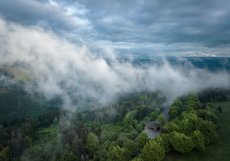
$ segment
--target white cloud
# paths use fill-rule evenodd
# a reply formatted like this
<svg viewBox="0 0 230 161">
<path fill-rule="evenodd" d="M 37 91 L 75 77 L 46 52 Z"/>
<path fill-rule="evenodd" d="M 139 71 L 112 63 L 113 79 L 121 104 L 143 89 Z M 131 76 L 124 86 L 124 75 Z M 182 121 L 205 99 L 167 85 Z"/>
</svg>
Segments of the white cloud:
<svg viewBox="0 0 230 161">
<path fill-rule="evenodd" d="M 61 96 L 65 103 L 65 108 L 76 110 L 81 103 L 90 100 L 95 103 L 106 104 L 116 100 L 117 97 L 131 92 L 148 91 L 155 91 L 159 90 L 167 96 L 169 100 L 192 91 L 198 91 L 205 88 L 211 87 L 230 88 L 230 77 L 229 73 L 219 72 L 221 73 L 212 73 L 205 71 L 201 71 L 193 69 L 187 70 L 184 68 L 175 68 L 166 63 L 161 66 L 152 65 L 147 67 L 135 66 L 129 63 L 122 63 L 118 61 L 113 56 L 109 64 L 104 58 L 95 58 L 95 54 L 89 49 L 87 44 L 79 45 L 73 44 L 51 32 L 47 32 L 40 28 L 28 27 L 23 26 L 13 23 L 9 23 L 4 20 L 0 19 L 0 66 L 19 66 L 26 69 L 33 77 L 37 85 L 34 89 L 42 93 L 49 99 L 55 96 Z M 98 47 L 101 52 L 109 52 L 109 55 L 113 55 L 113 49 L 109 46 L 105 46 L 98 44 Z"/>
<path fill-rule="evenodd" d="M 70 30 L 74 29 L 85 30 L 90 28 L 91 24 L 90 25 L 90 20 L 86 18 L 85 14 L 87 13 L 87 10 L 83 7 L 75 3 L 76 4 L 71 6 L 63 4 L 62 4 L 53 0 L 44 1 L 30 0 L 32 1 L 22 0 L 4 0 L 0 2 L 0 12 L 7 18 L 11 20 L 25 24 L 33 25 L 36 24 L 40 24 L 37 22 L 45 22 L 49 24 L 49 27 L 53 28 L 53 30 Z"/>
<path fill-rule="evenodd" d="M 229 1 L 225 0 L 196 1 L 183 1 L 157 0 L 153 1 L 149 0 L 118 0 L 114 1 L 102 0 L 79 0 L 77 1 L 71 0 L 0 0 L 0 14 L 8 20 L 30 26 L 40 26 L 44 28 L 49 29 L 68 38 L 72 41 L 78 42 L 87 41 L 91 43 L 101 41 L 109 41 L 117 46 L 116 50 L 121 52 L 136 53 L 143 54 L 143 50 L 148 54 L 152 54 L 161 53 L 165 55 L 188 55 L 189 52 L 193 55 L 198 54 L 196 46 L 199 45 L 202 51 L 203 55 L 210 55 L 210 50 L 218 56 L 229 56 L 229 45 L 230 41 L 229 37 L 229 23 L 228 18 L 230 14 L 228 6 Z M 189 51 L 181 51 L 184 45 Z"/>
</svg>

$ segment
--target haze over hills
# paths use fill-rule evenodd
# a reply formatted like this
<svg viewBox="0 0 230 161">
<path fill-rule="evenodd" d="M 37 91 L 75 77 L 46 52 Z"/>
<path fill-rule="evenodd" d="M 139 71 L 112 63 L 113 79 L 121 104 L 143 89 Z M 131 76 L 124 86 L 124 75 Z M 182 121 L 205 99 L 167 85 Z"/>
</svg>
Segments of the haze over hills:
<svg viewBox="0 0 230 161">
<path fill-rule="evenodd" d="M 27 72 L 25 68 L 9 67 L 2 67 L 0 71 L 0 91 L 3 100 L 7 97 L 13 97 L 15 104 L 8 106 L 2 106 L 0 110 L 2 114 L 6 113 L 6 109 L 8 114 L 1 118 L 3 120 L 7 120 L 4 118 L 8 118 L 8 120 L 12 120 L 21 118 L 26 117 L 32 113 L 37 116 L 43 114 L 47 109 L 51 111 L 54 107 L 58 109 L 63 106 L 66 106 L 65 98 L 61 95 L 54 95 L 49 98 L 47 103 L 44 99 L 45 93 L 37 88 L 36 80 L 34 79 L 30 73 L 30 69 Z M 158 57 L 152 58 L 148 58 L 137 58 L 131 59 L 121 58 L 117 60 L 121 63 L 129 63 L 133 64 L 133 67 L 140 67 L 148 70 L 149 67 L 153 66 L 161 71 L 161 66 L 163 66 L 167 63 L 173 68 L 181 72 L 180 74 L 187 79 L 184 72 L 188 72 L 190 70 L 196 70 L 207 71 L 213 74 L 212 79 L 217 79 L 215 83 L 200 89 L 192 89 L 190 83 L 187 90 L 185 93 L 181 93 L 176 94 L 172 89 L 171 94 L 167 93 L 162 93 L 167 97 L 169 105 L 171 103 L 171 99 L 179 95 L 183 95 L 195 91 L 199 91 L 211 88 L 229 89 L 230 82 L 228 81 L 230 69 L 230 58 L 226 58 L 190 57 L 185 58 L 171 57 L 164 58 Z M 77 95 L 73 93 L 68 89 L 64 89 L 71 102 L 71 108 L 67 107 L 65 109 L 76 111 L 86 111 L 97 106 L 106 106 L 116 102 L 119 98 L 132 94 L 132 92 L 115 94 L 117 95 L 107 96 L 99 95 L 99 97 L 93 98 L 91 96 L 83 95 Z M 155 91 L 163 92 L 170 91 L 170 89 L 161 91 L 160 88 L 153 88 L 149 90 L 140 89 L 142 90 L 132 90 L 138 92 L 143 92 L 148 91 L 157 92 Z M 24 102 L 26 99 L 33 102 L 23 106 L 27 108 L 21 111 L 20 107 L 17 107 L 19 103 L 16 102 Z M 218 79 L 222 79 L 220 73 L 224 71 L 225 72 L 224 77 L 227 77 L 222 81 L 226 84 L 218 84 Z M 21 112 L 16 115 L 9 112 L 15 108 Z M 74 84 L 72 88 L 76 88 L 77 92 L 81 93 L 78 88 Z M 105 101 L 106 98 L 110 98 L 111 100 L 107 102 L 99 102 L 101 101 Z M 184 84 L 180 84 L 178 88 L 183 88 Z M 68 78 L 61 78 L 62 81 L 68 80 Z M 204 82 L 207 83 L 206 79 L 204 76 Z M 107 95 L 106 91 L 101 93 Z M 110 64 L 110 60 L 105 60 Z M 180 69 L 187 69 L 184 71 Z M 198 84 L 201 82 L 195 82 Z M 96 87 L 96 93 L 98 92 Z M 8 101 L 12 101 L 10 98 Z M 29 117 L 35 117 L 33 115 Z M 35 99 L 34 95 L 37 97 Z M 167 84 L 168 82 L 164 82 Z"/>
<path fill-rule="evenodd" d="M 194 80 L 194 75 L 186 75 L 186 72 L 195 71 L 198 77 L 195 83 L 202 87 L 195 90 L 198 95 L 189 93 L 194 91 L 190 83 L 188 89 L 182 93 L 175 93 L 174 89 L 162 90 L 154 90 L 162 88 L 155 88 L 148 90 L 136 90 L 118 95 L 113 95 L 113 101 L 103 102 L 99 102 L 87 95 L 76 95 L 69 90 L 65 89 L 71 102 L 71 108 L 68 107 L 62 95 L 55 95 L 51 97 L 45 97 L 43 91 L 37 89 L 37 84 L 36 77 L 32 77 L 30 70 L 20 69 L 15 67 L 7 67 L 1 68 L 0 75 L 0 134 L 5 141 L 0 140 L 0 159 L 9 158 L 14 161 L 45 161 L 55 160 L 66 161 L 84 160 L 87 161 L 91 158 L 96 161 L 107 160 L 111 158 L 120 158 L 120 161 L 129 160 L 133 158 L 148 158 L 148 156 L 155 157 L 159 156 L 161 161 L 166 155 L 166 160 L 173 158 L 180 159 L 187 156 L 187 154 L 178 157 L 178 153 L 184 153 L 192 151 L 192 155 L 203 160 L 210 158 L 208 153 L 217 147 L 221 149 L 220 158 L 227 161 L 228 143 L 224 140 L 226 132 L 223 130 L 225 122 L 218 124 L 220 120 L 225 121 L 227 113 L 224 116 L 224 120 L 219 118 L 223 116 L 217 110 L 222 110 L 227 111 L 228 102 L 220 103 L 216 106 L 210 105 L 210 101 L 230 101 L 228 63 L 224 64 L 219 62 L 227 62 L 226 59 L 220 58 L 174 58 L 170 57 L 167 61 L 162 59 L 150 59 L 118 60 L 119 64 L 132 64 L 132 68 L 137 69 L 149 70 L 149 66 L 164 73 L 165 62 L 172 70 L 173 74 L 165 83 L 170 84 L 175 73 L 185 78 Z M 154 131 L 153 127 L 149 130 L 147 124 L 157 121 L 161 122 L 160 131 Z M 219 125 L 221 129 L 219 133 L 221 140 L 215 141 L 217 133 L 216 128 Z M 199 140 L 191 140 L 196 130 Z M 98 92 L 98 99 L 104 99 L 103 92 Z M 180 84 L 177 90 L 182 90 L 186 84 Z M 180 137 L 187 139 L 188 143 L 180 142 Z M 197 153 L 195 149 L 204 149 L 204 147 L 208 149 Z M 170 139 L 169 143 L 163 144 L 164 139 Z M 152 154 L 151 151 L 157 149 L 161 151 Z M 114 63 L 106 60 L 109 67 Z M 198 78 L 204 75 L 201 74 L 205 74 L 204 80 Z M 211 83 L 205 86 L 199 83 Z M 196 121 L 195 127 L 189 127 Z M 186 131 L 195 128 L 190 136 L 191 131 Z M 147 150 L 146 149 L 149 145 L 153 146 Z M 175 143 L 172 139 L 179 139 Z M 179 97 L 175 100 L 168 100 L 174 98 Z M 171 150 L 166 146 L 172 146 Z M 74 88 L 79 92 L 79 88 Z M 61 80 L 65 81 L 66 77 Z"/>
<path fill-rule="evenodd" d="M 212 0 L 206 1 L 192 0 L 180 0 L 176 1 L 166 0 L 92 0 L 0 0 L 0 161 L 166 161 L 170 160 L 187 161 L 229 161 L 230 144 L 228 137 L 230 133 L 229 125 L 230 105 L 230 18 L 229 0 Z"/>
</svg>

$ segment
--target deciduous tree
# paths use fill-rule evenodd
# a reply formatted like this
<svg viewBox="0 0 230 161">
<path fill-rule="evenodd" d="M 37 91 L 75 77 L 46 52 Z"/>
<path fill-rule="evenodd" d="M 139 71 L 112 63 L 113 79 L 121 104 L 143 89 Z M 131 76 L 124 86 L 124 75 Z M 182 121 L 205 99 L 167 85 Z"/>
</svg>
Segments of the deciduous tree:
<svg viewBox="0 0 230 161">
<path fill-rule="evenodd" d="M 171 135 L 170 140 L 171 146 L 172 144 L 173 149 L 179 152 L 184 153 L 191 151 L 193 149 L 193 145 L 192 140 L 190 137 L 185 135 L 185 134 L 177 132 L 173 132 L 169 135 Z"/>
<path fill-rule="evenodd" d="M 97 136 L 98 135 L 93 134 L 95 133 L 90 132 L 87 137 L 87 141 L 86 146 L 91 154 L 94 154 L 97 150 L 100 143 L 99 144 L 99 140 Z"/>
<path fill-rule="evenodd" d="M 142 160 L 147 161 L 159 161 L 163 160 L 165 154 L 165 150 L 164 150 L 163 146 L 162 146 L 154 140 L 150 140 L 152 141 L 147 142 L 144 147 L 140 155 Z"/>
</svg>

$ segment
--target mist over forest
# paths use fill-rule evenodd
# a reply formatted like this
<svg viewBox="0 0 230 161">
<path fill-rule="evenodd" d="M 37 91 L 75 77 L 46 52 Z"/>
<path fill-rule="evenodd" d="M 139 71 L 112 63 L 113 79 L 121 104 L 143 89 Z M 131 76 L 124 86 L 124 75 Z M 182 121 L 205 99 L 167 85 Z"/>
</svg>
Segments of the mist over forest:
<svg viewBox="0 0 230 161">
<path fill-rule="evenodd" d="M 78 106 L 76 102 L 92 100 L 103 105 L 114 102 L 117 97 L 135 92 L 151 91 L 154 92 L 159 91 L 168 97 L 170 102 L 177 97 L 187 94 L 191 92 L 196 92 L 208 88 L 221 88 L 225 89 L 230 87 L 230 79 L 229 70 L 220 69 L 213 72 L 206 69 L 197 69 L 185 58 L 177 58 L 185 64 L 176 66 L 169 63 L 166 58 L 161 58 L 163 63 L 148 63 L 136 65 L 132 62 L 132 57 L 127 61 L 123 61 L 117 58 L 115 52 L 108 46 L 104 46 L 99 49 L 98 54 L 94 54 L 86 44 L 82 45 L 77 45 L 59 37 L 54 33 L 45 31 L 40 28 L 27 27 L 13 23 L 8 23 L 2 19 L 0 24 L 1 32 L 1 66 L 6 67 L 13 67 L 23 71 L 31 79 L 25 82 L 26 86 L 26 90 L 31 90 L 43 94 L 48 100 L 58 96 L 62 98 L 64 105 L 63 107 L 75 110 Z M 137 60 L 141 63 L 141 59 Z M 94 56 L 100 54 L 101 56 Z"/>
<path fill-rule="evenodd" d="M 169 161 L 173 160 L 184 161 L 228 161 L 230 144 L 228 136 L 230 135 L 229 123 L 230 107 L 230 64 L 229 6 L 227 0 L 193 1 L 183 1 L 172 2 L 168 0 L 160 1 L 143 0 L 111 1 L 97 0 L 93 1 L 51 0 L 1 0 L 0 5 L 0 161 Z"/>
</svg>

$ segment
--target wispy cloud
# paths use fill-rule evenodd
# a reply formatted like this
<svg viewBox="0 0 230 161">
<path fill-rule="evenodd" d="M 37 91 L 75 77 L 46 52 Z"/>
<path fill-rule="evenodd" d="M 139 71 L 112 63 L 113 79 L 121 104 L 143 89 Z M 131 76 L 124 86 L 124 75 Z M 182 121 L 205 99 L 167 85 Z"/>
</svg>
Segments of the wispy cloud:
<svg viewBox="0 0 230 161">
<path fill-rule="evenodd" d="M 0 66 L 14 66 L 23 68 L 29 72 L 35 83 L 34 90 L 43 94 L 48 100 L 58 95 L 63 99 L 65 108 L 73 110 L 78 109 L 82 103 L 91 101 L 95 104 L 100 104 L 104 105 L 113 102 L 117 97 L 131 92 L 152 91 L 160 91 L 167 96 L 169 101 L 178 96 L 194 91 L 198 91 L 209 87 L 230 88 L 230 77 L 229 73 L 223 72 L 213 73 L 195 69 L 177 68 L 170 65 L 167 62 L 161 66 L 157 66 L 153 65 L 145 67 L 141 66 L 135 66 L 127 62 L 120 62 L 115 59 L 113 48 L 105 44 L 98 44 L 99 48 L 99 52 L 110 54 L 111 62 L 109 63 L 101 57 L 96 58 L 94 51 L 89 48 L 87 44 L 83 45 L 78 45 L 74 44 L 54 33 L 37 27 L 27 27 L 14 23 L 10 23 L 0 19 L 0 58 L 1 56 Z"/>
<path fill-rule="evenodd" d="M 83 8 L 79 5 L 73 5 L 75 6 L 68 5 L 62 6 L 60 3 L 53 0 L 44 1 L 30 0 L 32 1 L 22 0 L 2 0 L 0 3 L 0 11 L 3 16 L 8 19 L 11 20 L 27 25 L 37 25 L 49 28 L 51 28 L 54 30 L 60 30 L 60 29 L 64 30 L 85 29 L 90 27 L 90 21 L 85 17 L 86 9 Z"/>
<path fill-rule="evenodd" d="M 212 0 L 206 1 L 192 0 L 194 1 L 186 0 L 171 1 L 169 0 L 115 0 L 76 0 L 21 0 L 0 0 L 0 13 L 5 19 L 26 25 L 39 26 L 53 31 L 75 42 L 87 42 L 96 45 L 93 43 L 100 41 L 108 42 L 114 45 L 120 53 L 126 52 L 143 54 L 143 50 L 153 55 L 158 51 L 158 55 L 188 55 L 190 54 L 199 56 L 199 52 L 196 51 L 198 45 L 202 50 L 200 55 L 210 55 L 225 56 L 229 56 L 230 38 L 230 24 L 229 20 L 230 14 L 229 8 L 230 2 L 227 0 Z M 181 50 L 181 46 L 186 46 L 188 50 L 185 54 Z M 135 46 L 134 48 L 130 49 L 131 46 Z M 143 46 L 138 49 L 137 46 Z"/>
</svg>

